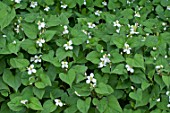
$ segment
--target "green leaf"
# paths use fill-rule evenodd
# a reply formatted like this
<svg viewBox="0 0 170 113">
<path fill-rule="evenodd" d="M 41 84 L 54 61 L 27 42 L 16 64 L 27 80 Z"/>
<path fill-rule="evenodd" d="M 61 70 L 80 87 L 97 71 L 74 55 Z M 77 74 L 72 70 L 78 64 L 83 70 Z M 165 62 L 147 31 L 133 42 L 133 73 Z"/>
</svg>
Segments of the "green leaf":
<svg viewBox="0 0 170 113">
<path fill-rule="evenodd" d="M 111 86 L 103 83 L 99 83 L 99 85 L 97 85 L 97 88 L 95 88 L 96 93 L 104 95 L 108 95 L 114 92 L 113 91 L 113 90 Z"/>
<path fill-rule="evenodd" d="M 78 99 L 77 103 L 77 107 L 80 112 L 84 113 L 88 113 L 89 107 L 90 109 L 91 98 L 89 96 L 88 99 L 87 97 L 85 101 L 80 99 Z"/>
<path fill-rule="evenodd" d="M 16 14 L 15 9 L 13 9 L 8 13 L 6 15 L 6 12 L 1 12 L 2 11 L 4 10 L 1 10 L 0 13 L 2 16 L 3 14 L 3 19 L 0 18 L 1 20 L 0 24 L 1 26 L 1 30 L 2 30 L 9 25 L 14 18 L 15 18 Z"/>
<path fill-rule="evenodd" d="M 93 51 L 89 53 L 88 54 L 86 57 L 86 59 L 90 61 L 95 64 L 99 64 L 100 60 L 99 58 L 100 54 L 98 52 L 94 51 Z"/>
<path fill-rule="evenodd" d="M 118 101 L 115 96 L 111 95 L 107 97 L 108 102 L 108 106 L 104 112 L 105 113 L 122 113 L 122 109 L 121 106 L 120 106 Z"/>
<path fill-rule="evenodd" d="M 44 2 L 48 5 L 53 5 L 54 4 L 54 0 L 45 0 Z"/>
<path fill-rule="evenodd" d="M 112 51 L 111 54 L 112 57 L 113 55 L 113 58 L 111 58 L 111 62 L 115 63 L 119 63 L 125 61 L 124 57 L 120 54 L 118 52 Z"/>
<path fill-rule="evenodd" d="M 24 107 L 20 102 L 22 99 L 22 97 L 21 96 L 18 96 L 10 100 L 7 104 L 11 110 L 16 111 L 20 111 L 25 108 Z"/>
<path fill-rule="evenodd" d="M 22 26 L 24 30 L 24 32 L 28 38 L 32 39 L 36 39 L 37 38 L 38 30 L 38 26 L 34 25 L 36 24 L 31 24 L 23 23 Z"/>
<path fill-rule="evenodd" d="M 70 85 L 71 88 L 72 86 L 72 84 L 76 76 L 75 71 L 71 69 L 70 69 L 67 74 L 61 73 L 59 75 L 60 79 L 64 82 Z"/>
<path fill-rule="evenodd" d="M 137 101 L 141 101 L 142 99 L 142 89 L 138 88 L 137 91 L 133 92 L 132 92 L 128 95 L 133 99 Z"/>
<path fill-rule="evenodd" d="M 142 68 L 144 71 L 145 69 L 144 64 L 144 60 L 142 55 L 140 54 L 135 54 L 134 59 L 130 58 L 127 58 L 126 60 L 127 64 L 131 65 L 130 66 Z"/>
<path fill-rule="evenodd" d="M 44 33 L 44 37 L 46 41 L 46 42 L 50 41 L 54 36 L 56 33 L 56 31 L 52 30 L 48 30 Z"/>
<path fill-rule="evenodd" d="M 21 47 L 30 54 L 36 54 L 37 52 L 36 45 L 35 47 L 35 42 L 31 41 L 33 40 L 27 39 L 25 40 L 21 43 Z"/>
<path fill-rule="evenodd" d="M 64 112 L 65 113 L 76 113 L 77 109 L 78 110 L 76 105 L 71 105 L 71 106 L 67 108 Z"/>
<path fill-rule="evenodd" d="M 58 48 L 56 52 L 56 57 L 58 58 L 59 62 L 61 61 L 67 57 L 72 57 L 73 56 L 73 52 L 71 51 L 66 51 L 62 48 Z"/>
<path fill-rule="evenodd" d="M 121 14 L 124 18 L 131 19 L 133 18 L 133 10 L 131 9 L 124 9 L 121 13 Z"/>
<path fill-rule="evenodd" d="M 29 102 L 28 107 L 34 110 L 43 110 L 43 108 L 39 100 L 35 97 L 31 97 L 29 100 Z"/>
<path fill-rule="evenodd" d="M 112 72 L 111 70 L 111 73 L 120 74 L 124 74 L 124 66 L 125 68 L 124 64 L 120 64 L 116 66 L 113 70 Z"/>
<path fill-rule="evenodd" d="M 38 89 L 42 89 L 46 87 L 46 85 L 42 82 L 36 82 L 35 85 Z"/>
<path fill-rule="evenodd" d="M 40 99 L 42 99 L 44 94 L 45 94 L 45 90 L 43 89 L 39 89 L 35 87 L 33 87 L 33 91 L 34 95 L 35 95 Z"/>
<path fill-rule="evenodd" d="M 42 109 L 41 113 L 50 113 L 54 111 L 57 107 L 53 102 L 52 100 L 48 100 L 44 102 L 43 107 L 43 111 Z"/>
<path fill-rule="evenodd" d="M 104 97 L 100 100 L 97 100 L 95 97 L 93 100 L 93 104 L 96 105 L 96 106 L 100 113 L 103 113 L 106 109 L 108 106 L 108 102 L 106 97 Z"/>
<path fill-rule="evenodd" d="M 14 68 L 23 68 L 28 67 L 29 63 L 30 62 L 26 59 L 12 58 L 11 57 L 10 62 L 11 66 Z"/>
<path fill-rule="evenodd" d="M 170 76 L 167 76 L 163 75 L 162 78 L 163 81 L 168 88 L 169 88 L 170 84 Z"/>
<path fill-rule="evenodd" d="M 9 69 L 5 69 L 2 77 L 4 82 L 6 83 L 11 87 L 17 92 L 17 91 L 21 84 L 21 79 L 19 75 L 14 76 L 10 70 Z"/>
</svg>

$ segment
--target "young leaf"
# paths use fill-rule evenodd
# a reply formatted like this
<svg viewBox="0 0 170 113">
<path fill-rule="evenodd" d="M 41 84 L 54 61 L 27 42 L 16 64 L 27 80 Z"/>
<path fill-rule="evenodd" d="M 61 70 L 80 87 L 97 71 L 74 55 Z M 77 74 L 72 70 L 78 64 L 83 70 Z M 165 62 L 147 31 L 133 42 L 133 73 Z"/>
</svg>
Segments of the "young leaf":
<svg viewBox="0 0 170 113">
<path fill-rule="evenodd" d="M 91 98 L 89 96 L 88 99 L 87 97 L 85 101 L 80 99 L 77 101 L 77 107 L 80 112 L 84 113 L 88 113 L 89 107 L 90 109 Z"/>
<path fill-rule="evenodd" d="M 74 80 L 76 75 L 74 70 L 70 69 L 67 74 L 61 73 L 59 75 L 60 79 L 64 82 L 70 85 L 71 88 L 72 86 L 72 84 Z"/>
</svg>

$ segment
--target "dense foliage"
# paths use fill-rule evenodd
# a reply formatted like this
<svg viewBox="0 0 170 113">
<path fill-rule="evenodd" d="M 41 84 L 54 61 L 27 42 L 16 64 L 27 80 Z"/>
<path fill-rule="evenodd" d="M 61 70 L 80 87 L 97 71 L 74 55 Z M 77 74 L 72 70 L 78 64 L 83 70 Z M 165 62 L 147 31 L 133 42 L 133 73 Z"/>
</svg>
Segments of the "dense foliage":
<svg viewBox="0 0 170 113">
<path fill-rule="evenodd" d="M 82 113 L 170 113 L 170 27 L 170 1 L 168 0 L 86 0 L 4 0 L 0 0 L 0 105 L 0 113 Z"/>
</svg>

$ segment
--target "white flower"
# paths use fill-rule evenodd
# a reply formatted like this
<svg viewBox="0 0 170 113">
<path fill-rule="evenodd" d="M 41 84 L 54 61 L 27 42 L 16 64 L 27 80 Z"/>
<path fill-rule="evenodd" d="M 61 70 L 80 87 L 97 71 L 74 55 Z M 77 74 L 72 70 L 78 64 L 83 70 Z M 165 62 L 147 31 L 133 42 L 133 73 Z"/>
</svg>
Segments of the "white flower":
<svg viewBox="0 0 170 113">
<path fill-rule="evenodd" d="M 83 4 L 86 5 L 86 0 L 84 0 Z"/>
<path fill-rule="evenodd" d="M 139 12 L 136 12 L 135 10 L 135 15 L 133 16 L 137 17 L 141 17 Z"/>
<path fill-rule="evenodd" d="M 8 36 L 4 35 L 2 35 L 3 38 L 4 36 L 4 38 Z"/>
<path fill-rule="evenodd" d="M 130 54 L 130 50 L 131 50 L 130 46 L 126 43 L 125 42 L 123 52 L 127 52 L 125 53 Z"/>
<path fill-rule="evenodd" d="M 91 42 L 89 41 L 88 39 L 86 42 L 87 44 Z"/>
<path fill-rule="evenodd" d="M 103 61 L 102 60 L 99 64 L 98 68 L 101 68 L 106 66 L 106 63 Z"/>
<path fill-rule="evenodd" d="M 41 38 L 39 38 L 36 42 L 40 48 L 41 46 L 42 48 L 42 46 L 45 42 L 45 40 Z"/>
<path fill-rule="evenodd" d="M 20 3 L 22 1 L 20 0 L 14 0 L 15 3 Z"/>
<path fill-rule="evenodd" d="M 138 23 L 135 23 L 135 25 L 128 26 L 130 27 L 130 34 L 139 34 L 139 32 L 136 32 L 138 25 Z"/>
<path fill-rule="evenodd" d="M 106 55 L 108 54 L 104 54 L 103 57 L 104 58 L 100 58 L 101 62 L 99 64 L 98 68 L 102 68 L 102 67 L 106 66 L 107 63 L 110 63 L 110 59 L 107 57 L 111 55 L 110 54 Z"/>
<path fill-rule="evenodd" d="M 63 47 L 65 47 L 65 50 L 72 50 L 73 48 L 72 44 L 72 40 L 71 40 L 66 43 L 68 44 L 64 44 Z"/>
<path fill-rule="evenodd" d="M 62 68 L 68 68 L 68 62 L 63 61 L 61 62 Z"/>
<path fill-rule="evenodd" d="M 126 66 L 128 72 L 129 71 L 132 73 L 134 73 L 134 69 L 127 64 L 126 64 L 125 68 Z"/>
<path fill-rule="evenodd" d="M 99 15 L 103 12 L 98 10 L 94 13 L 96 16 L 101 16 Z"/>
<path fill-rule="evenodd" d="M 165 54 L 164 58 L 168 58 L 167 54 L 166 56 Z"/>
<path fill-rule="evenodd" d="M 95 28 L 96 26 L 96 25 L 90 22 L 86 23 L 88 24 L 88 28 Z"/>
<path fill-rule="evenodd" d="M 35 55 L 33 58 L 32 56 L 30 61 L 36 63 L 41 62 L 41 56 L 43 55 L 38 55 L 40 56 Z"/>
<path fill-rule="evenodd" d="M 170 91 L 166 91 L 166 95 L 169 96 L 170 92 Z"/>
<path fill-rule="evenodd" d="M 153 47 L 153 50 L 157 50 L 157 48 L 155 47 Z"/>
<path fill-rule="evenodd" d="M 28 101 L 29 100 L 21 100 L 20 103 L 25 105 Z"/>
<path fill-rule="evenodd" d="M 34 8 L 39 5 L 37 4 L 39 3 L 32 1 L 30 5 L 30 7 Z"/>
<path fill-rule="evenodd" d="M 134 90 L 135 89 L 134 86 L 131 86 L 131 89 Z"/>
<path fill-rule="evenodd" d="M 105 1 L 101 3 L 105 6 L 107 6 L 107 2 Z"/>
<path fill-rule="evenodd" d="M 67 9 L 67 5 L 65 4 L 60 6 L 62 7 L 61 8 L 65 9 L 66 7 Z"/>
<path fill-rule="evenodd" d="M 170 10 L 170 6 L 167 6 L 167 10 Z"/>
<path fill-rule="evenodd" d="M 63 34 L 68 34 L 69 33 L 68 28 L 65 24 Z"/>
<path fill-rule="evenodd" d="M 77 91 L 73 92 L 78 96 L 82 96 L 80 94 L 79 95 Z"/>
<path fill-rule="evenodd" d="M 94 78 L 94 74 L 92 73 L 91 72 L 89 76 L 87 76 L 86 84 L 87 83 L 88 84 L 90 84 L 91 82 L 96 85 L 96 79 Z"/>
<path fill-rule="evenodd" d="M 54 102 L 55 100 L 55 105 L 58 106 L 62 107 L 64 105 L 61 101 L 60 99 L 55 99 Z"/>
<path fill-rule="evenodd" d="M 167 104 L 168 109 L 170 106 L 170 104 Z"/>
<path fill-rule="evenodd" d="M 162 67 L 163 69 L 163 65 L 158 65 L 155 67 L 156 71 L 159 71 Z"/>
<path fill-rule="evenodd" d="M 14 40 L 12 43 L 15 45 L 17 42 Z"/>
<path fill-rule="evenodd" d="M 159 98 L 155 100 L 158 102 L 160 102 L 160 98 Z"/>
<path fill-rule="evenodd" d="M 31 75 L 32 73 L 36 73 L 36 69 L 34 69 L 34 65 L 32 63 L 28 68 L 27 66 L 28 74 Z"/>
<path fill-rule="evenodd" d="M 113 25 L 119 27 L 120 29 L 121 25 L 117 19 L 114 23 L 113 21 Z"/>
<path fill-rule="evenodd" d="M 43 22 L 39 21 L 38 21 L 37 25 L 38 23 L 38 29 L 41 30 L 43 28 L 45 28 L 46 24 L 43 20 Z"/>
<path fill-rule="evenodd" d="M 50 9 L 50 7 L 46 6 L 44 9 L 44 11 L 47 11 L 47 13 Z"/>
<path fill-rule="evenodd" d="M 116 32 L 119 33 L 120 32 L 120 28 L 116 29 Z"/>
</svg>

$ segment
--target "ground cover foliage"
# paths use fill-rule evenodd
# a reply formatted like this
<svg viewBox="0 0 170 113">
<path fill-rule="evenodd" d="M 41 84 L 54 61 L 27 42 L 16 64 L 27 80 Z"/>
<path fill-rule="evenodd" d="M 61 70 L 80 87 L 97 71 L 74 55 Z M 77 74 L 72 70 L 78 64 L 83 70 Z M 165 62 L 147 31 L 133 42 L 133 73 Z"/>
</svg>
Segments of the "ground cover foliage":
<svg viewBox="0 0 170 113">
<path fill-rule="evenodd" d="M 61 0 L 1 0 L 0 3 L 0 90 L 0 113 L 169 113 L 170 111 L 170 58 L 170 30 L 169 26 L 170 18 L 170 0 L 105 0 Z"/>
</svg>

